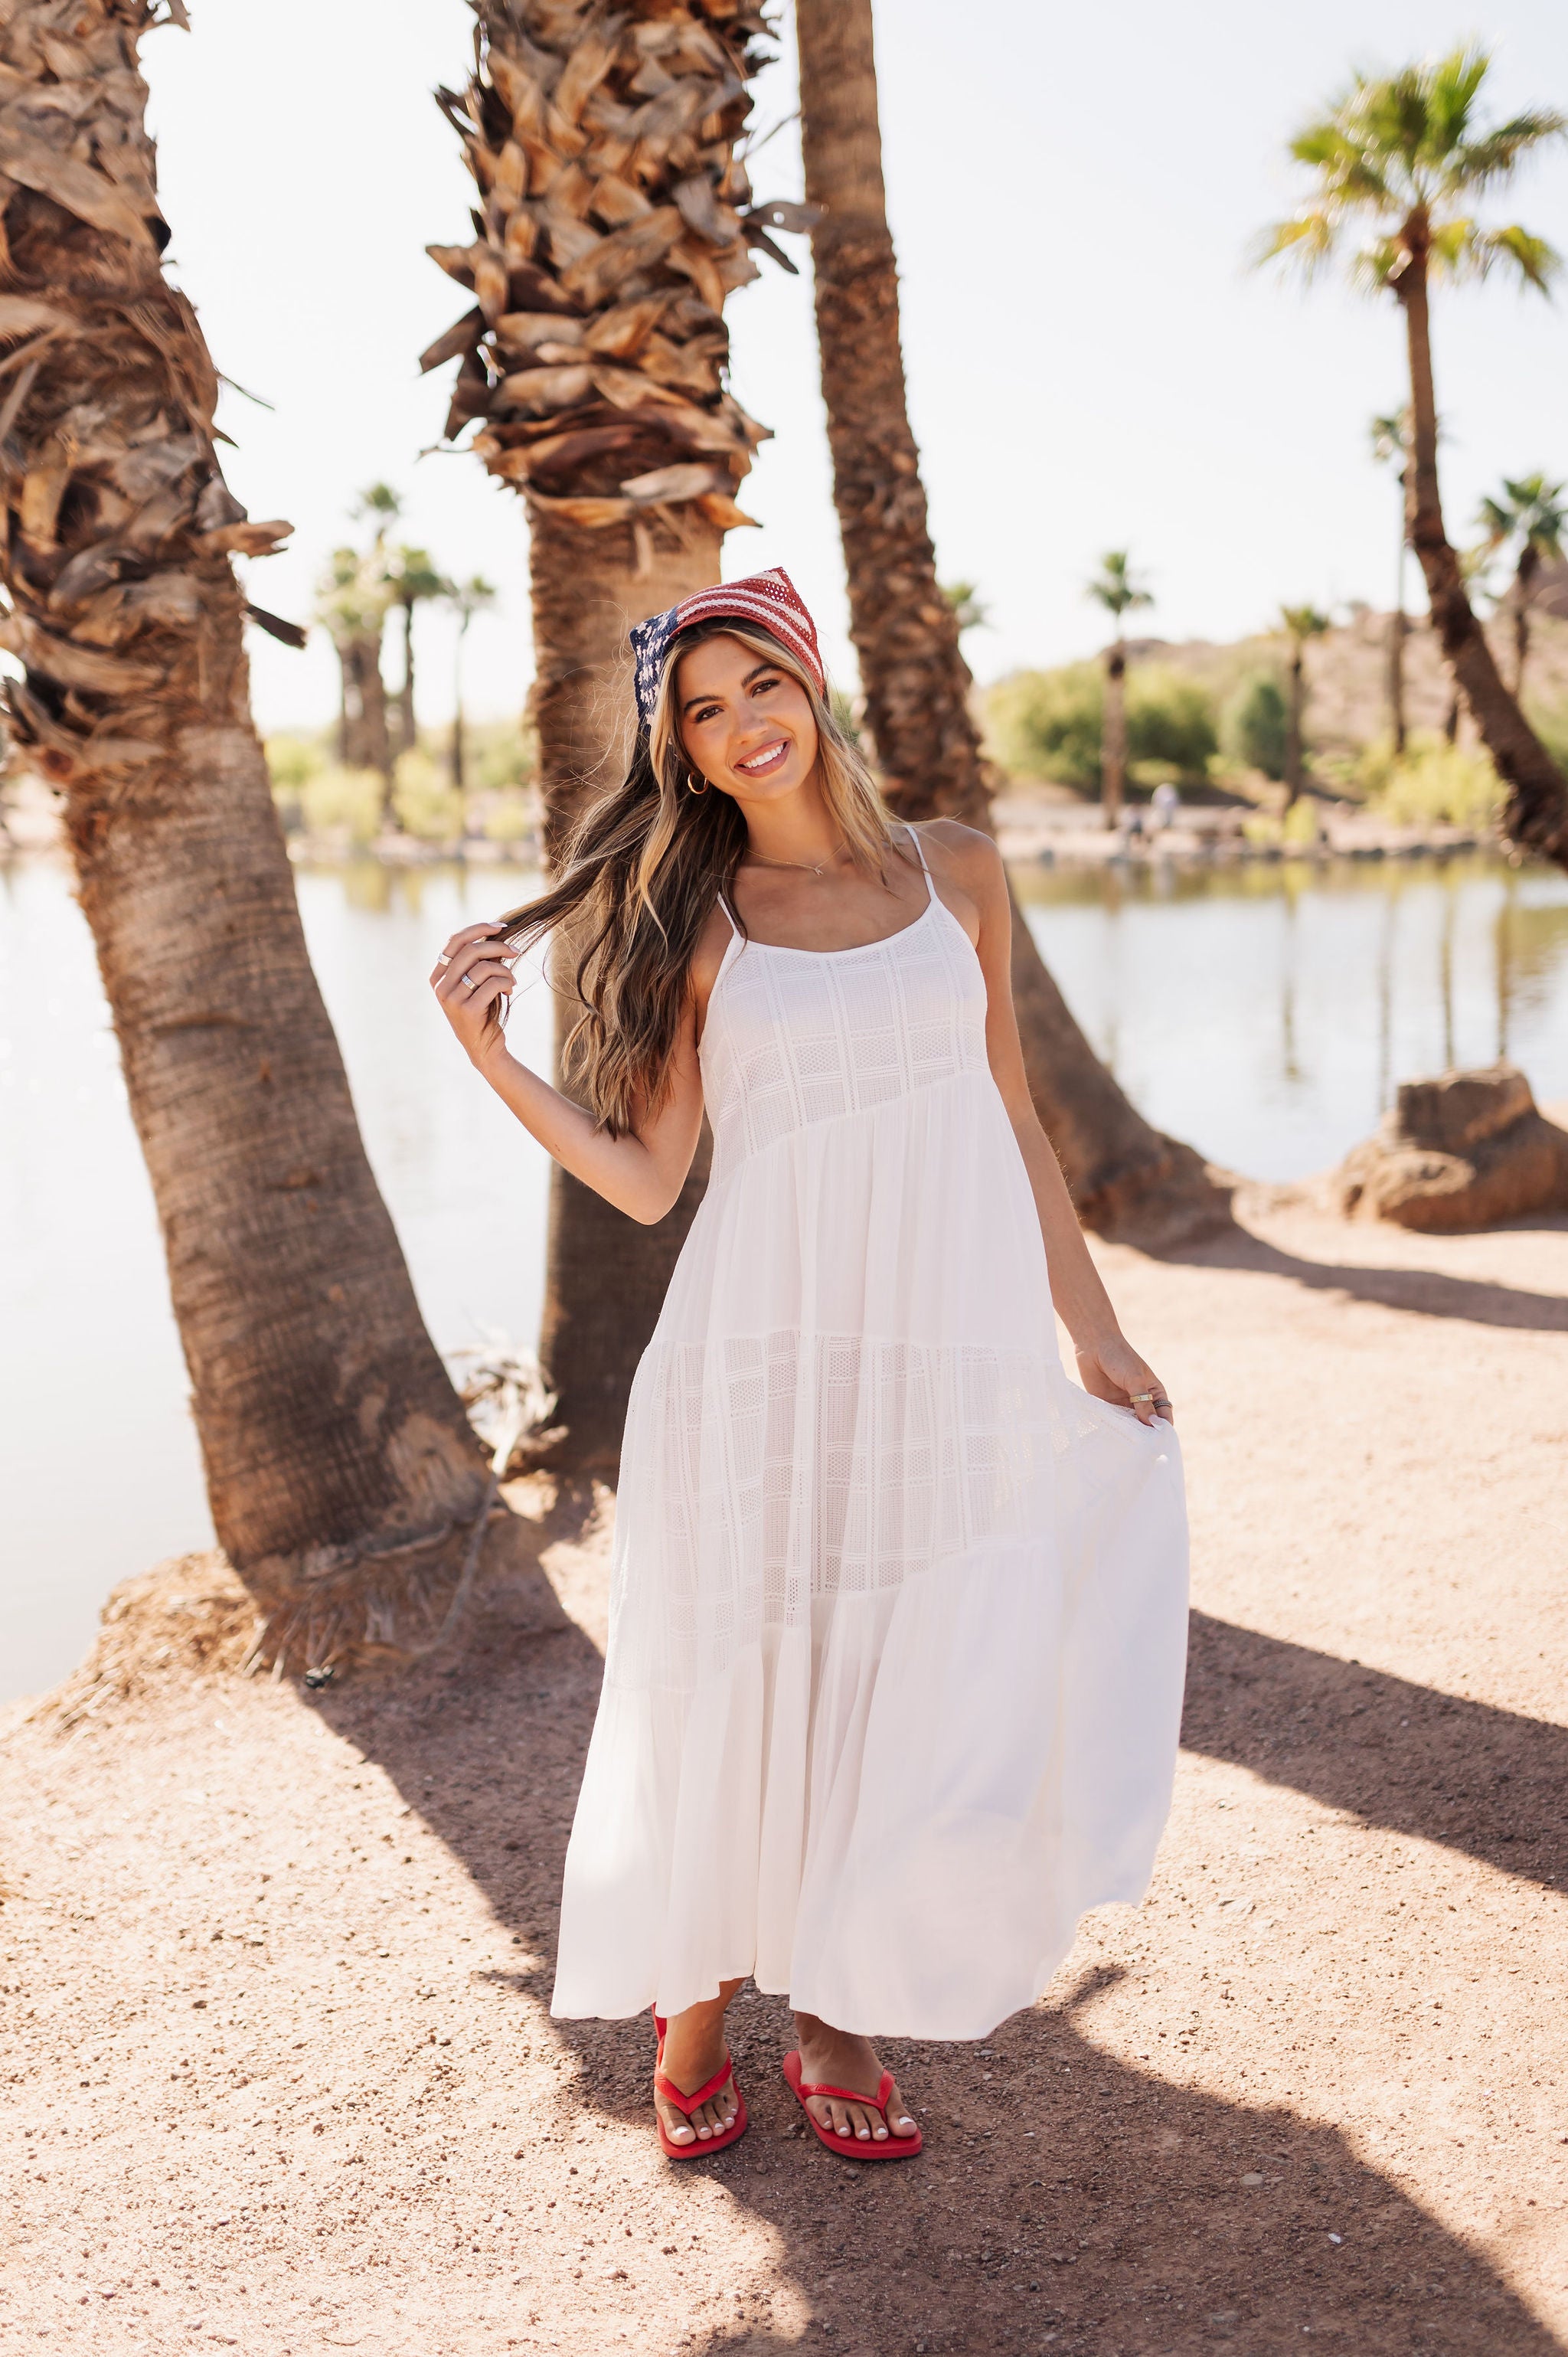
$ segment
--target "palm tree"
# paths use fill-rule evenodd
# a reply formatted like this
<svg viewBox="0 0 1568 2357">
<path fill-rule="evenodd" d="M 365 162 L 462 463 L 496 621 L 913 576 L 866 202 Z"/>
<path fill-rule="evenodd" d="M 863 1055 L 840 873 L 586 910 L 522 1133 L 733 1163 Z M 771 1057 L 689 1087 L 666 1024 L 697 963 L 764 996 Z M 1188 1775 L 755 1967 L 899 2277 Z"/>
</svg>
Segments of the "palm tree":
<svg viewBox="0 0 1568 2357">
<path fill-rule="evenodd" d="M 494 608 L 499 593 L 483 576 L 475 575 L 464 583 L 445 583 L 442 588 L 443 598 L 458 618 L 454 662 L 454 713 L 451 736 L 450 771 L 452 786 L 460 794 L 465 789 L 466 776 L 463 662 L 467 632 L 475 616 Z"/>
<path fill-rule="evenodd" d="M 1487 496 L 1481 500 L 1477 520 L 1487 536 L 1487 549 L 1495 554 L 1509 546 L 1518 550 L 1512 594 L 1515 645 L 1514 697 L 1521 700 L 1530 641 L 1530 607 L 1534 583 L 1543 563 L 1562 560 L 1568 529 L 1568 483 L 1549 481 L 1541 471 L 1518 480 L 1504 479 L 1501 500 Z"/>
<path fill-rule="evenodd" d="M 991 781 L 970 704 L 972 681 L 959 647 L 960 617 L 940 587 L 916 444 L 910 430 L 899 336 L 897 273 L 886 214 L 870 0 L 797 0 L 805 191 L 811 210 L 816 318 L 837 506 L 868 728 L 889 802 L 908 820 L 949 815 L 990 831 Z M 1194 1151 L 1155 1132 L 1133 1107 L 1085 1040 L 1015 907 L 1012 981 L 1031 1088 L 1065 1168 L 1080 1218 L 1097 1229 L 1151 1236 L 1214 1219 L 1221 1201 Z"/>
<path fill-rule="evenodd" d="M 1360 284 L 1392 294 L 1404 314 L 1411 386 L 1411 539 L 1421 563 L 1439 640 L 1509 794 L 1503 826 L 1514 844 L 1568 866 L 1568 783 L 1506 686 L 1468 600 L 1458 558 L 1444 532 L 1437 469 L 1437 422 L 1429 324 L 1429 292 L 1434 277 L 1478 277 L 1499 266 L 1544 293 L 1561 264 L 1548 243 L 1519 224 L 1484 227 L 1473 210 L 1483 195 L 1509 181 L 1524 157 L 1563 134 L 1568 119 L 1539 109 L 1488 126 L 1479 120 L 1477 102 L 1491 59 L 1477 47 L 1378 80 L 1359 74 L 1345 95 L 1292 142 L 1292 154 L 1316 175 L 1316 199 L 1270 233 L 1264 253 L 1294 257 L 1309 270 L 1341 247 L 1357 227 L 1365 231 L 1351 265 Z"/>
<path fill-rule="evenodd" d="M 1400 531 L 1394 608 L 1391 620 L 1388 660 L 1388 686 L 1391 736 L 1395 757 L 1404 754 L 1407 737 L 1404 690 L 1404 651 L 1408 629 L 1405 603 L 1405 564 L 1410 537 L 1409 508 L 1412 479 L 1408 464 L 1408 411 L 1373 416 L 1370 425 L 1371 451 L 1375 463 L 1396 466 L 1400 498 Z"/>
<path fill-rule="evenodd" d="M 414 615 L 419 605 L 445 598 L 448 586 L 425 550 L 402 544 L 387 552 L 387 575 L 392 603 L 403 617 L 402 648 L 403 675 L 392 706 L 396 716 L 396 752 L 413 751 L 418 742 L 415 704 Z"/>
<path fill-rule="evenodd" d="M 1304 715 L 1306 697 L 1305 651 L 1307 641 L 1324 634 L 1331 628 L 1329 617 L 1309 605 L 1281 608 L 1281 625 L 1290 641 L 1289 694 L 1284 770 L 1285 809 L 1287 813 L 1300 797 L 1305 786 Z"/>
<path fill-rule="evenodd" d="M 217 1534 L 269 1621 L 263 1650 L 297 1663 L 370 1638 L 403 1638 L 420 1594 L 450 1584 L 485 1490 L 483 1461 L 420 1316 L 401 1253 L 361 1146 L 341 1060 L 308 961 L 263 751 L 251 720 L 243 632 L 247 615 L 295 644 L 300 632 L 248 605 L 231 559 L 272 552 L 291 527 L 249 520 L 222 480 L 213 424 L 219 381 L 188 299 L 162 274 L 163 221 L 136 50 L 145 31 L 185 12 L 138 0 L 15 0 L 0 17 L 8 124 L 0 204 L 7 261 L 0 309 L 0 435 L 17 515 L 0 558 L 10 605 L 0 635 L 22 669 L 4 684 L 10 728 L 64 797 L 66 831 L 157 1205 Z"/>
<path fill-rule="evenodd" d="M 393 596 L 382 555 L 378 550 L 365 553 L 346 545 L 334 550 L 317 592 L 315 613 L 331 640 L 340 664 L 339 759 L 348 767 L 377 770 L 383 780 L 383 825 L 395 826 L 391 800 L 393 760 L 381 657 L 384 624 Z"/>
<path fill-rule="evenodd" d="M 475 70 L 464 93 L 438 92 L 478 187 L 472 241 L 429 251 L 475 296 L 473 307 L 422 356 L 424 369 L 460 359 L 446 430 L 453 438 L 478 423 L 471 447 L 492 474 L 524 497 L 530 531 L 535 677 L 530 705 L 539 744 L 546 855 L 553 859 L 586 791 L 624 759 L 626 629 L 719 577 L 724 533 L 748 522 L 735 500 L 763 432 L 725 388 L 726 294 L 757 275 L 753 247 L 779 253 L 767 231 L 796 222 L 789 208 L 756 207 L 736 144 L 751 109 L 747 82 L 767 57 L 763 15 L 744 0 L 701 0 L 612 15 L 585 0 L 470 0 L 478 23 Z M 559 1401 L 555 1462 L 614 1467 L 630 1381 L 703 1183 L 696 1170 L 674 1212 L 654 1230 L 637 1226 L 559 1169 L 554 1170 L 541 1356 Z"/>
<path fill-rule="evenodd" d="M 1116 634 L 1106 654 L 1106 683 L 1101 749 L 1102 819 L 1107 829 L 1119 825 L 1124 798 L 1127 758 L 1125 701 L 1126 648 L 1123 619 L 1127 612 L 1153 605 L 1152 593 L 1133 576 L 1128 551 L 1112 551 L 1103 555 L 1101 572 L 1086 585 L 1085 594 L 1112 615 Z"/>
</svg>

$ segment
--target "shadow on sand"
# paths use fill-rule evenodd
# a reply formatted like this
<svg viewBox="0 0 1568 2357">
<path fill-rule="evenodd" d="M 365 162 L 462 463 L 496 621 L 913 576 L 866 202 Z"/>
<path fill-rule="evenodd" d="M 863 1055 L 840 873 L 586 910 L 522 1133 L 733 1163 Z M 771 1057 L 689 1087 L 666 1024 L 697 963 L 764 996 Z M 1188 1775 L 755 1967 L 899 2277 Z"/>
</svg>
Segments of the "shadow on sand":
<svg viewBox="0 0 1568 2357">
<path fill-rule="evenodd" d="M 858 2357 L 912 2352 L 1141 2357 L 1225 2347 L 1263 2357 L 1329 2338 L 1350 2357 L 1397 2357 L 1414 2351 L 1541 2357 L 1561 2348 L 1488 2264 L 1353 2150 L 1348 2139 L 1275 2104 L 1220 2101 L 1108 2056 L 1090 2039 L 1094 2003 L 1116 1975 L 1091 1971 L 1057 2002 L 1002 2024 L 987 2050 L 889 2040 L 883 2052 L 925 2115 L 927 2153 L 905 2168 L 847 2167 L 805 2139 L 776 2065 L 790 2040 L 782 2001 L 747 1992 L 732 2010 L 732 2043 L 754 2125 L 739 2147 L 690 2169 L 715 2178 L 774 2234 L 779 2261 L 813 2316 L 804 2344 Z M 1189 1680 L 1187 1743 L 1401 1831 L 1450 1843 L 1518 1874 L 1561 1876 L 1536 1804 L 1566 1764 L 1563 1733 L 1199 1618 Z M 563 1853 L 600 1683 L 601 1656 L 577 1626 L 535 1636 L 480 1626 L 466 1659 L 390 1685 L 326 1693 L 317 1705 L 337 1731 L 380 1764 L 479 1886 L 501 1922 L 527 1938 L 542 1963 L 500 1980 L 534 2003 L 547 2004 Z M 576 2064 L 584 2120 L 646 2122 L 650 2031 L 636 2022 L 550 2025 Z M 690 2353 L 800 2348 L 761 2299 L 684 2341 Z"/>
<path fill-rule="evenodd" d="M 1332 1293 L 1425 1317 L 1470 1322 L 1499 1329 L 1545 1332 L 1568 1332 L 1568 1299 L 1560 1295 L 1542 1295 L 1481 1279 L 1455 1277 L 1424 1268 L 1390 1268 L 1315 1261 L 1281 1249 L 1238 1223 L 1204 1241 L 1162 1251 L 1157 1257 L 1174 1263 L 1283 1276 L 1307 1289 Z M 1537 1215 L 1512 1224 L 1533 1232 L 1568 1231 L 1568 1215 Z"/>
</svg>

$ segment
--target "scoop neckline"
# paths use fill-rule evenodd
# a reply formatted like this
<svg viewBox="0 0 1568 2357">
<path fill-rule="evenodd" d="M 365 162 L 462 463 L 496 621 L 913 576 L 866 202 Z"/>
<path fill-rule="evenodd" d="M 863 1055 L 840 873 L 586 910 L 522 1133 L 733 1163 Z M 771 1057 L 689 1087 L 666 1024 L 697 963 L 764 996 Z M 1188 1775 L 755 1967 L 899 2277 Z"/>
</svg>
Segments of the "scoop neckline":
<svg viewBox="0 0 1568 2357">
<path fill-rule="evenodd" d="M 815 950 L 786 944 L 775 944 L 758 941 L 732 923 L 732 947 L 736 943 L 767 952 L 810 958 L 835 958 L 865 953 L 888 946 L 916 931 L 931 917 L 940 904 L 928 874 L 929 902 L 917 918 L 893 933 L 868 943 L 846 945 L 835 949 Z"/>
</svg>

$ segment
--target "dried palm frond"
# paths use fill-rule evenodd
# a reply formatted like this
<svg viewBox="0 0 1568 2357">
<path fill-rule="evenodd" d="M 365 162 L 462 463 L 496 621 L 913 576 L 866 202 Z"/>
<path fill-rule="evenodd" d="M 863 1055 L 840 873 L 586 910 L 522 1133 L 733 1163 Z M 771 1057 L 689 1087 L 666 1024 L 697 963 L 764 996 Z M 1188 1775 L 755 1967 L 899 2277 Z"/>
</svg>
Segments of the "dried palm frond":
<svg viewBox="0 0 1568 2357">
<path fill-rule="evenodd" d="M 541 512 L 596 531 L 690 504 L 722 531 L 747 522 L 734 498 L 765 433 L 724 387 L 729 339 L 721 314 L 726 294 L 757 275 L 754 246 L 783 261 L 766 227 L 810 228 L 806 208 L 756 206 L 736 144 L 752 107 L 746 83 L 766 59 L 767 21 L 746 0 L 638 0 L 616 9 L 602 0 L 472 0 L 478 19 L 475 72 L 463 93 L 441 90 L 437 102 L 460 135 L 478 195 L 472 242 L 427 249 L 441 267 L 476 295 L 476 305 L 421 357 L 424 371 L 461 358 L 446 431 L 450 439 L 482 420 L 472 445 L 494 476 L 524 490 Z"/>
<path fill-rule="evenodd" d="M 23 0 L 0 11 L 0 483 L 13 520 L 4 576 L 13 608 L 0 623 L 0 642 L 26 669 L 4 692 L 14 735 L 57 784 L 121 792 L 150 770 L 181 711 L 192 717 L 205 701 L 217 642 L 205 622 L 237 598 L 230 557 L 270 554 L 293 528 L 283 521 L 252 523 L 221 479 L 213 419 L 219 382 L 188 302 L 163 277 L 158 260 L 169 234 L 160 214 L 136 43 L 156 25 L 187 21 L 177 0 Z M 275 636 L 298 644 L 296 627 L 258 610 L 255 618 Z"/>
</svg>

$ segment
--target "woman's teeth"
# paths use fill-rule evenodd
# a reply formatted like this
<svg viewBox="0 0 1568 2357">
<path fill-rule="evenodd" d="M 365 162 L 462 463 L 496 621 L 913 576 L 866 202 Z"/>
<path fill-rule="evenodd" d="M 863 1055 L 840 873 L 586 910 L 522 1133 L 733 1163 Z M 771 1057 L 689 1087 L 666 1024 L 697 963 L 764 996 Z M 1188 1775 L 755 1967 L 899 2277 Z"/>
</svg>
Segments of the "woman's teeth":
<svg viewBox="0 0 1568 2357">
<path fill-rule="evenodd" d="M 788 748 L 784 740 L 778 740 L 758 753 L 737 763 L 737 767 L 743 770 L 754 774 L 772 766 L 787 753 Z"/>
</svg>

